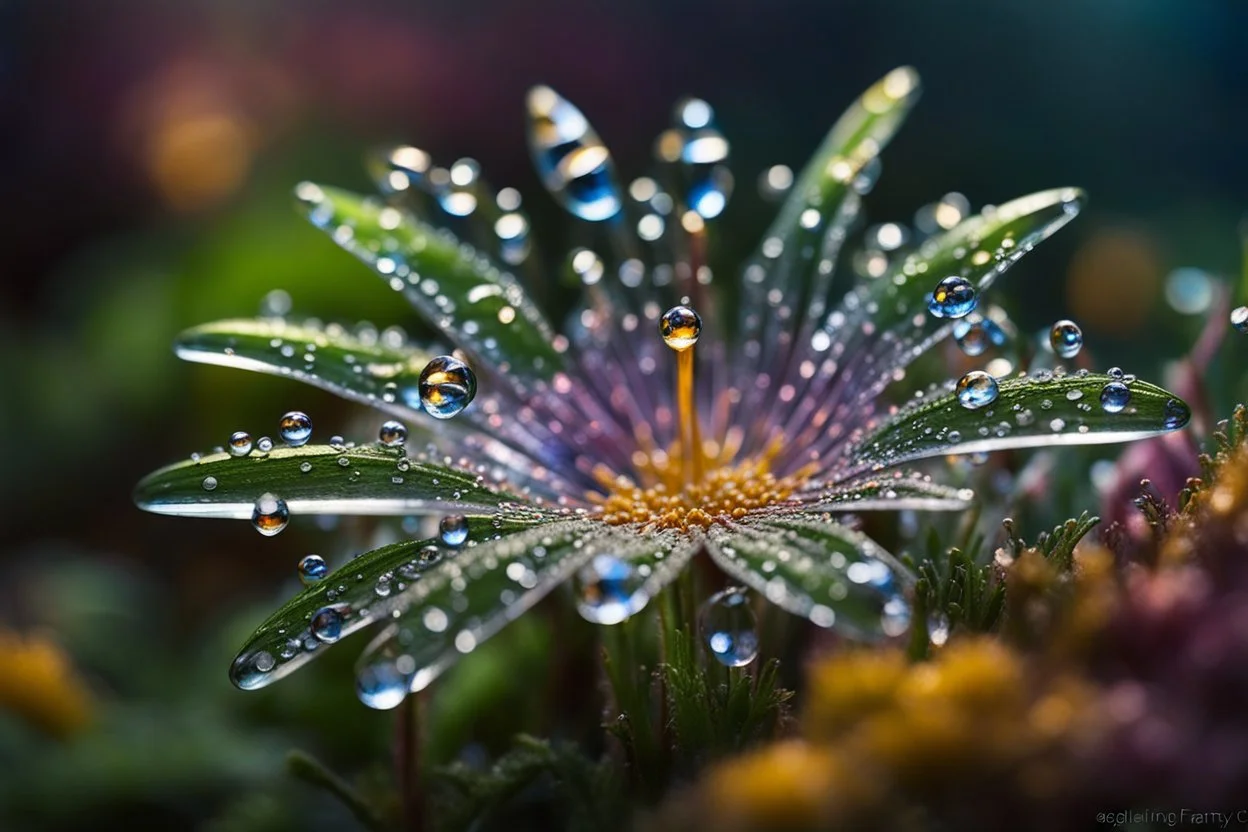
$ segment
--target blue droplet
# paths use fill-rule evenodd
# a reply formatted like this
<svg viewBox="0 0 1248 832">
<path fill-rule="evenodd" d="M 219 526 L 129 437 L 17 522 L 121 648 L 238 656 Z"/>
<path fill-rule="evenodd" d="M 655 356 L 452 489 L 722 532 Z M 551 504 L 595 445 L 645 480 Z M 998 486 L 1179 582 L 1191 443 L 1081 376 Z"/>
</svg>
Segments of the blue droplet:
<svg viewBox="0 0 1248 832">
<path fill-rule="evenodd" d="M 577 574 L 578 594 L 578 611 L 585 619 L 598 624 L 618 624 L 642 609 L 650 598 L 643 591 L 644 579 L 633 565 L 612 555 L 601 554 L 596 556 Z"/>
<path fill-rule="evenodd" d="M 531 90 L 528 96 L 528 136 L 531 156 L 538 174 L 546 188 L 569 212 L 582 219 L 593 221 L 607 220 L 619 213 L 622 203 L 610 154 L 584 116 L 579 110 L 548 87 L 540 86 Z"/>
<path fill-rule="evenodd" d="M 972 284 L 964 278 L 956 275 L 944 278 L 936 286 L 928 302 L 928 308 L 932 315 L 939 318 L 962 318 L 975 309 L 977 302 L 976 292 Z"/>
<path fill-rule="evenodd" d="M 1176 429 L 1186 425 L 1190 418 L 1191 414 L 1190 410 L 1186 404 L 1179 400 L 1175 399 L 1169 399 L 1165 405 L 1163 411 L 1163 426 L 1167 429 Z"/>
<path fill-rule="evenodd" d="M 379 430 L 379 440 L 385 447 L 397 447 L 403 445 L 407 438 L 408 432 L 406 426 L 401 422 L 394 420 L 387 420 L 381 426 Z"/>
<path fill-rule="evenodd" d="M 333 607 L 323 607 L 314 614 L 310 623 L 310 632 L 317 640 L 323 643 L 334 643 L 342 636 L 343 618 L 339 610 Z"/>
<path fill-rule="evenodd" d="M 1078 354 L 1083 344 L 1083 338 L 1081 330 L 1077 324 L 1070 320 L 1064 319 L 1056 322 L 1052 325 L 1049 336 L 1050 344 L 1055 354 L 1064 359 L 1072 358 Z"/>
<path fill-rule="evenodd" d="M 1111 381 L 1104 386 L 1101 392 L 1100 397 L 1102 408 L 1109 413 L 1117 413 L 1122 411 L 1130 401 L 1131 394 L 1127 385 L 1119 381 Z"/>
<path fill-rule="evenodd" d="M 469 530 L 467 517 L 457 514 L 443 516 L 439 523 L 439 535 L 443 543 L 448 546 L 457 548 L 465 543 L 468 537 Z"/>
<path fill-rule="evenodd" d="M 704 641 L 715 659 L 726 666 L 739 667 L 747 665 L 754 661 L 759 651 L 759 644 L 756 618 L 750 603 L 747 591 L 739 586 L 712 595 L 702 606 L 699 616 L 699 623 Z"/>
<path fill-rule="evenodd" d="M 233 684 L 243 690 L 253 690 L 264 686 L 270 679 L 273 671 L 276 666 L 276 661 L 272 654 L 267 651 L 262 650 L 255 653 L 240 655 L 232 664 L 229 674 Z"/>
<path fill-rule="evenodd" d="M 305 413 L 298 411 L 292 411 L 283 415 L 279 422 L 279 435 L 286 444 L 296 448 L 309 442 L 312 432 L 312 421 Z"/>
<path fill-rule="evenodd" d="M 327 564 L 321 556 L 314 554 L 309 554 L 300 560 L 297 568 L 300 579 L 306 585 L 316 583 L 327 576 L 329 572 Z"/>
<path fill-rule="evenodd" d="M 421 405 L 426 412 L 439 419 L 448 419 L 460 413 L 476 396 L 477 384 L 475 375 L 468 365 L 452 356 L 444 355 L 432 359 L 422 371 L 419 378 L 419 393 Z"/>
<path fill-rule="evenodd" d="M 359 668 L 356 675 L 356 688 L 357 696 L 362 703 L 371 708 L 383 710 L 393 709 L 403 702 L 410 690 L 411 675 L 403 673 L 393 660 L 380 659 Z"/>
<path fill-rule="evenodd" d="M 247 456 L 251 451 L 253 447 L 253 441 L 251 435 L 244 431 L 237 431 L 230 436 L 228 444 L 229 453 L 233 456 L 238 457 Z"/>
<path fill-rule="evenodd" d="M 966 355 L 973 357 L 983 354 L 991 346 L 1002 346 L 1009 340 L 1004 329 L 992 318 L 973 313 L 954 323 L 952 332 L 957 344 Z"/>
<path fill-rule="evenodd" d="M 956 393 L 959 403 L 965 408 L 973 410 L 989 405 L 997 399 L 999 388 L 996 379 L 988 373 L 981 371 L 970 371 L 957 382 Z"/>
</svg>

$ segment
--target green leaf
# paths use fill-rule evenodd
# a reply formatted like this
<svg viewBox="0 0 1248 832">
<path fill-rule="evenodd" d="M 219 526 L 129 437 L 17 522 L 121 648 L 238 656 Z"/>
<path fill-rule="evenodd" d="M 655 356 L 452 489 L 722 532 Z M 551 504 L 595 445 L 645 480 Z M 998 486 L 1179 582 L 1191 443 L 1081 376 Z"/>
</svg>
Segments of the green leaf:
<svg viewBox="0 0 1248 832">
<path fill-rule="evenodd" d="M 943 394 L 926 397 L 867 429 L 866 434 L 851 444 L 848 453 L 848 469 L 843 476 L 852 476 L 864 471 L 876 471 L 932 456 L 983 452 L 1003 449 L 1133 441 L 1181 428 L 1190 418 L 1190 408 L 1173 394 L 1141 380 L 1129 382 L 1130 401 L 1120 413 L 1106 411 L 1099 400 L 1104 387 L 1116 378 L 1082 371 L 1072 374 L 1043 373 L 1000 380 L 997 398 L 989 405 L 973 410 L 961 405 L 951 384 L 942 389 Z"/>
<path fill-rule="evenodd" d="M 970 506 L 975 494 L 970 488 L 955 488 L 933 482 L 930 476 L 922 473 L 897 471 L 876 476 L 838 484 L 801 496 L 801 510 L 824 512 L 854 512 L 866 510 L 920 510 L 925 511 L 962 510 Z"/>
<path fill-rule="evenodd" d="M 308 445 L 301 447 L 276 447 L 266 454 L 256 450 L 244 458 L 217 453 L 167 466 L 148 475 L 135 487 L 134 500 L 141 509 L 161 514 L 250 520 L 256 500 L 267 492 L 282 499 L 292 514 L 410 515 L 447 511 L 469 514 L 492 514 L 525 502 L 520 498 L 485 484 L 484 477 L 470 470 L 433 462 L 421 455 L 407 457 L 402 449 L 372 445 L 357 447 Z"/>
<path fill-rule="evenodd" d="M 708 535 L 710 556 L 725 572 L 762 593 L 771 602 L 822 627 L 829 627 L 851 636 L 868 639 L 897 635 L 909 624 L 909 610 L 903 592 L 915 579 L 903 566 L 871 539 L 832 520 L 829 516 L 814 519 L 808 515 L 794 514 L 749 521 L 729 527 L 713 526 Z"/>
<path fill-rule="evenodd" d="M 418 388 L 419 375 L 434 353 L 405 343 L 394 343 L 373 331 L 365 335 L 354 334 L 335 324 L 324 327 L 293 323 L 282 319 L 231 319 L 200 325 L 183 332 L 174 344 L 177 355 L 185 360 L 248 370 L 297 379 L 345 398 L 407 417 L 422 410 Z"/>
<path fill-rule="evenodd" d="M 524 382 L 549 380 L 564 364 L 549 325 L 512 275 L 444 229 L 436 229 L 403 210 L 368 197 L 306 182 L 296 186 L 296 195 L 312 223 L 330 235 L 336 243 L 372 268 L 397 292 L 401 292 L 427 320 L 473 357 L 522 387 Z"/>
</svg>

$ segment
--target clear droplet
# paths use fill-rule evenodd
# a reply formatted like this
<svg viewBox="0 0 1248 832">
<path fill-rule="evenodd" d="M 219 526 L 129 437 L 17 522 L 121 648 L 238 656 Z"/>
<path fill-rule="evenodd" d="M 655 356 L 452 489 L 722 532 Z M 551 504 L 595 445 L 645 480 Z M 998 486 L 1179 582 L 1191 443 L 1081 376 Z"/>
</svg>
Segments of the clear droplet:
<svg viewBox="0 0 1248 832">
<path fill-rule="evenodd" d="M 305 413 L 298 411 L 292 411 L 283 415 L 279 422 L 279 435 L 283 442 L 293 447 L 298 447 L 308 443 L 312 433 L 312 421 Z"/>
<path fill-rule="evenodd" d="M 1189 421 L 1191 414 L 1190 409 L 1182 402 L 1176 399 L 1169 399 L 1163 409 L 1163 424 L 1166 429 L 1175 429 L 1184 425 Z"/>
<path fill-rule="evenodd" d="M 699 615 L 699 624 L 705 644 L 715 659 L 726 666 L 739 667 L 747 665 L 754 661 L 759 651 L 759 643 L 756 618 L 750 602 L 747 590 L 741 587 L 734 587 L 714 594 L 702 605 Z"/>
<path fill-rule="evenodd" d="M 928 302 L 928 308 L 932 315 L 939 318 L 961 318 L 973 311 L 977 303 L 977 296 L 973 285 L 965 278 L 954 275 L 942 279 L 937 285 Z"/>
<path fill-rule="evenodd" d="M 214 491 L 218 486 L 218 482 L 216 478 L 212 476 L 207 476 L 201 481 L 202 488 L 206 491 Z"/>
<path fill-rule="evenodd" d="M 414 657 L 404 651 L 399 638 L 392 637 L 383 639 L 378 645 L 372 646 L 358 659 L 356 670 L 356 694 L 362 703 L 370 708 L 386 710 L 398 707 L 410 692 L 416 665 Z"/>
<path fill-rule="evenodd" d="M 675 126 L 661 134 L 656 144 L 656 156 L 663 161 L 680 165 L 681 180 L 678 195 L 684 204 L 706 220 L 722 213 L 731 194 L 733 182 L 731 174 L 725 163 L 729 153 L 729 144 L 713 123 L 713 110 L 704 100 L 693 98 L 682 100 L 676 107 L 673 119 Z"/>
<path fill-rule="evenodd" d="M 381 443 L 387 447 L 397 447 L 403 445 L 407 438 L 408 432 L 406 426 L 402 423 L 396 420 L 387 420 L 381 426 L 379 430 L 379 439 Z"/>
<path fill-rule="evenodd" d="M 1003 346 L 1008 339 L 1006 332 L 997 322 L 990 317 L 983 316 L 978 313 L 972 313 L 954 323 L 952 332 L 957 344 L 966 355 L 973 357 L 983 354 L 990 346 Z"/>
<path fill-rule="evenodd" d="M 264 493 L 255 502 L 252 515 L 252 524 L 255 529 L 265 536 L 274 536 L 281 532 L 288 524 L 290 515 L 285 501 L 271 493 Z"/>
<path fill-rule="evenodd" d="M 323 643 L 334 643 L 342 636 L 343 620 L 341 612 L 334 607 L 327 606 L 320 609 L 313 615 L 310 624 L 310 632 L 317 640 Z"/>
<path fill-rule="evenodd" d="M 1230 312 L 1230 321 L 1235 330 L 1241 333 L 1248 333 L 1248 306 L 1239 306 Z"/>
<path fill-rule="evenodd" d="M 955 389 L 959 403 L 965 408 L 973 410 L 989 405 L 997 399 L 999 389 L 997 381 L 991 374 L 981 371 L 971 371 L 960 378 Z"/>
<path fill-rule="evenodd" d="M 236 431 L 230 436 L 228 444 L 229 452 L 232 456 L 240 457 L 248 455 L 251 451 L 253 447 L 253 441 L 251 435 L 244 431 Z"/>
<path fill-rule="evenodd" d="M 261 436 L 256 442 L 256 450 L 262 454 L 267 454 L 273 449 L 273 442 L 271 438 L 267 436 Z"/>
<path fill-rule="evenodd" d="M 681 352 L 694 346 L 699 338 L 702 326 L 702 322 L 699 315 L 691 308 L 684 306 L 677 306 L 668 310 L 660 319 L 660 333 L 665 343 L 674 350 Z"/>
<path fill-rule="evenodd" d="M 650 598 L 642 590 L 644 579 L 633 565 L 614 556 L 599 553 L 577 574 L 578 596 L 578 612 L 587 620 L 594 623 L 608 625 L 620 623 L 643 608 Z"/>
<path fill-rule="evenodd" d="M 615 216 L 620 210 L 622 201 L 610 154 L 581 112 L 549 87 L 539 85 L 530 91 L 527 99 L 529 147 L 536 171 L 547 189 L 571 214 L 589 221 L 602 221 Z"/>
<path fill-rule="evenodd" d="M 1199 314 L 1207 311 L 1213 301 L 1215 283 L 1210 274 L 1198 268 L 1184 267 L 1175 270 L 1168 275 L 1165 284 L 1165 297 L 1173 309 L 1181 314 Z"/>
<path fill-rule="evenodd" d="M 468 537 L 469 530 L 467 517 L 457 514 L 443 516 L 439 523 L 439 537 L 445 545 L 457 548 L 465 543 Z"/>
<path fill-rule="evenodd" d="M 321 556 L 314 554 L 308 554 L 299 561 L 297 568 L 300 579 L 303 584 L 308 585 L 318 582 L 327 576 L 329 572 L 327 564 Z"/>
<path fill-rule="evenodd" d="M 260 316 L 268 318 L 284 318 L 291 311 L 293 302 L 289 293 L 281 289 L 273 289 L 263 296 L 260 306 Z"/>
<path fill-rule="evenodd" d="M 1100 396 L 1102 408 L 1109 413 L 1117 413 L 1122 411 L 1130 401 L 1131 393 L 1127 385 L 1120 381 L 1111 381 L 1103 387 Z"/>
<path fill-rule="evenodd" d="M 250 690 L 262 687 L 268 682 L 271 673 L 276 666 L 276 661 L 272 654 L 264 650 L 239 656 L 230 668 L 230 679 L 239 689 Z"/>
<path fill-rule="evenodd" d="M 439 419 L 448 419 L 461 412 L 476 396 L 477 385 L 476 376 L 467 364 L 449 355 L 444 355 L 432 359 L 422 371 L 419 378 L 419 394 L 421 403 L 426 412 Z"/>
<path fill-rule="evenodd" d="M 1078 354 L 1083 344 L 1083 338 L 1081 330 L 1077 324 L 1070 320 L 1063 319 L 1056 322 L 1052 325 L 1049 337 L 1050 344 L 1055 354 L 1064 359 L 1070 359 Z"/>
</svg>

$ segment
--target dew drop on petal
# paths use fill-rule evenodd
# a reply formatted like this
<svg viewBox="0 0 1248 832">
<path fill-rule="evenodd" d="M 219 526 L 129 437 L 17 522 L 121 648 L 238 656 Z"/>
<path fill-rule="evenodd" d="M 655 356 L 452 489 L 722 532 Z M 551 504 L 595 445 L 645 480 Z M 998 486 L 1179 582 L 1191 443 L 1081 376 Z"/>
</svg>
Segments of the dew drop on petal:
<svg viewBox="0 0 1248 832">
<path fill-rule="evenodd" d="M 459 514 L 452 514 L 442 517 L 439 523 L 439 537 L 445 545 L 456 548 L 463 545 L 467 541 L 469 531 L 467 518 Z"/>
<path fill-rule="evenodd" d="M 397 447 L 404 444 L 408 434 L 406 426 L 401 422 L 394 420 L 387 420 L 381 426 L 379 430 L 379 441 L 387 447 Z"/>
<path fill-rule="evenodd" d="M 1234 329 L 1241 333 L 1248 333 L 1248 306 L 1239 306 L 1230 312 L 1230 321 Z"/>
<path fill-rule="evenodd" d="M 338 640 L 342 634 L 343 620 L 342 615 L 336 608 L 327 606 L 320 609 L 313 615 L 310 624 L 310 631 L 314 638 L 323 643 L 332 643 Z"/>
<path fill-rule="evenodd" d="M 649 599 L 643 591 L 644 578 L 633 565 L 612 555 L 598 554 L 576 575 L 578 612 L 587 620 L 593 623 L 609 625 L 620 623 L 643 608 Z"/>
<path fill-rule="evenodd" d="M 965 278 L 954 275 L 942 279 L 935 288 L 928 303 L 929 310 L 933 316 L 940 318 L 960 318 L 967 315 L 975 309 L 977 302 L 976 292 L 972 284 Z"/>
<path fill-rule="evenodd" d="M 252 514 L 252 524 L 255 529 L 265 536 L 273 536 L 281 532 L 288 524 L 290 515 L 285 501 L 271 493 L 263 493 L 255 502 Z"/>
<path fill-rule="evenodd" d="M 1070 359 L 1078 354 L 1083 344 L 1083 338 L 1081 330 L 1075 322 L 1067 319 L 1056 321 L 1052 326 L 1049 335 L 1049 343 L 1055 354 L 1064 359 Z"/>
<path fill-rule="evenodd" d="M 298 447 L 308 443 L 312 433 L 312 421 L 305 413 L 298 411 L 292 411 L 283 415 L 279 422 L 279 435 L 283 442 L 292 447 Z"/>
<path fill-rule="evenodd" d="M 702 324 L 700 316 L 691 308 L 684 306 L 677 306 L 668 310 L 660 319 L 660 333 L 665 343 L 675 351 L 681 352 L 690 348 L 696 344 L 700 335 Z"/>
<path fill-rule="evenodd" d="M 297 568 L 301 582 L 306 585 L 314 584 L 327 576 L 329 571 L 326 562 L 321 556 L 314 554 L 309 554 L 299 561 Z"/>
<path fill-rule="evenodd" d="M 699 624 L 705 644 L 713 657 L 723 665 L 731 667 L 741 667 L 749 664 L 755 660 L 759 651 L 759 643 L 756 617 L 752 608 L 747 590 L 740 587 L 733 587 L 713 595 L 704 602 L 699 613 Z"/>
<path fill-rule="evenodd" d="M 956 388 L 956 392 L 959 403 L 965 408 L 973 410 L 989 405 L 997 399 L 999 388 L 996 379 L 988 373 L 981 371 L 970 371 L 959 379 Z"/>
<path fill-rule="evenodd" d="M 448 419 L 461 412 L 476 397 L 477 381 L 474 373 L 467 364 L 449 355 L 444 355 L 432 359 L 422 371 L 419 378 L 419 394 L 422 407 L 435 418 Z"/>
<path fill-rule="evenodd" d="M 237 431 L 230 435 L 228 444 L 229 452 L 232 456 L 240 457 L 248 455 L 251 451 L 253 447 L 253 441 L 251 435 L 244 431 Z"/>
<path fill-rule="evenodd" d="M 1101 392 L 1100 397 L 1102 408 L 1109 413 L 1117 413 L 1122 411 L 1129 403 L 1131 395 L 1128 386 L 1120 381 L 1111 381 L 1104 386 Z"/>
</svg>

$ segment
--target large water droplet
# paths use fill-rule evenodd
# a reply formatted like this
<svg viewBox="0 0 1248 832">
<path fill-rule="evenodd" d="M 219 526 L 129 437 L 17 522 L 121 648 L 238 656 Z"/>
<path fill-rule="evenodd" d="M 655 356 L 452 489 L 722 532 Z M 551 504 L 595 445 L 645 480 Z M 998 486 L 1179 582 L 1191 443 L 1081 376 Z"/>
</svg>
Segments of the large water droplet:
<svg viewBox="0 0 1248 832">
<path fill-rule="evenodd" d="M 717 217 L 726 206 L 733 184 L 731 173 L 724 164 L 729 154 L 729 144 L 713 123 L 713 111 L 708 104 L 700 99 L 691 98 L 684 100 L 677 105 L 674 116 L 675 127 L 662 133 L 656 145 L 656 155 L 663 161 L 680 164 L 682 182 L 679 195 L 683 203 L 703 218 Z"/>
<path fill-rule="evenodd" d="M 714 658 L 722 664 L 731 667 L 741 667 L 753 662 L 758 655 L 759 647 L 756 618 L 750 602 L 747 590 L 741 587 L 735 587 L 714 594 L 703 604 L 699 614 L 699 623 L 705 643 Z"/>
<path fill-rule="evenodd" d="M 310 624 L 310 632 L 317 640 L 323 643 L 334 643 L 342 636 L 343 620 L 341 612 L 334 607 L 327 606 L 320 609 L 313 615 Z"/>
<path fill-rule="evenodd" d="M 407 438 L 408 432 L 406 426 L 401 422 L 394 420 L 387 420 L 381 426 L 379 430 L 379 441 L 387 447 L 397 447 L 403 445 Z"/>
<path fill-rule="evenodd" d="M 298 447 L 308 443 L 312 433 L 312 421 L 305 413 L 298 411 L 292 411 L 283 415 L 279 422 L 279 435 L 284 442 L 293 447 Z"/>
<path fill-rule="evenodd" d="M 228 443 L 229 454 L 238 457 L 247 456 L 251 451 L 253 447 L 253 441 L 251 435 L 244 431 L 236 431 L 230 437 Z"/>
<path fill-rule="evenodd" d="M 1248 306 L 1239 306 L 1230 312 L 1230 321 L 1233 327 L 1240 333 L 1248 333 Z"/>
<path fill-rule="evenodd" d="M 1190 409 L 1182 402 L 1176 399 L 1169 399 L 1163 409 L 1163 424 L 1166 429 L 1176 429 L 1186 424 L 1190 418 L 1191 414 Z"/>
<path fill-rule="evenodd" d="M 1056 322 L 1052 325 L 1049 336 L 1050 344 L 1055 354 L 1064 359 L 1070 359 L 1078 354 L 1083 344 L 1083 338 L 1081 330 L 1077 324 L 1070 320 L 1063 319 Z"/>
<path fill-rule="evenodd" d="M 958 401 L 964 407 L 972 410 L 981 408 L 990 404 L 997 399 L 999 387 L 995 378 L 988 373 L 981 371 L 970 371 L 959 379 L 956 389 Z"/>
<path fill-rule="evenodd" d="M 448 419 L 461 412 L 475 397 L 477 386 L 475 374 L 467 364 L 449 355 L 444 355 L 432 359 L 422 371 L 419 378 L 419 394 L 422 407 L 431 415 L 440 419 Z"/>
<path fill-rule="evenodd" d="M 1103 387 L 1100 396 L 1102 408 L 1109 413 L 1117 413 L 1122 411 L 1129 403 L 1131 395 L 1130 390 L 1126 384 L 1120 381 L 1111 381 Z"/>
<path fill-rule="evenodd" d="M 285 501 L 271 493 L 263 493 L 255 502 L 252 515 L 252 524 L 255 529 L 265 536 L 273 536 L 281 532 L 288 524 L 290 515 Z"/>
<path fill-rule="evenodd" d="M 633 565 L 614 556 L 599 553 L 577 574 L 578 596 L 578 612 L 587 620 L 594 623 L 608 625 L 620 623 L 643 608 L 649 599 L 642 589 L 644 579 Z"/>
<path fill-rule="evenodd" d="M 300 579 L 303 584 L 308 585 L 318 582 L 327 576 L 329 572 L 327 564 L 321 556 L 314 554 L 309 554 L 299 561 L 297 568 Z"/>
<path fill-rule="evenodd" d="M 674 350 L 681 352 L 694 346 L 699 338 L 702 326 L 702 322 L 699 315 L 691 308 L 684 306 L 677 306 L 668 310 L 660 319 L 660 333 L 665 343 Z"/>
<path fill-rule="evenodd" d="M 610 154 L 581 112 L 549 87 L 539 85 L 530 91 L 527 99 L 529 148 L 536 170 L 546 188 L 570 213 L 588 221 L 602 221 L 615 216 L 620 210 L 622 202 Z"/>
<path fill-rule="evenodd" d="M 380 645 L 365 652 L 359 659 L 356 669 L 356 690 L 359 700 L 368 707 L 385 710 L 397 707 L 409 694 L 416 665 L 415 659 L 404 651 L 397 637 L 383 639 Z"/>
<path fill-rule="evenodd" d="M 465 516 L 457 514 L 443 516 L 439 523 L 439 535 L 443 543 L 449 546 L 458 548 L 466 542 L 469 531 L 468 522 Z"/>
<path fill-rule="evenodd" d="M 976 292 L 972 284 L 965 278 L 954 275 L 942 279 L 933 291 L 927 307 L 933 316 L 940 318 L 961 318 L 974 310 L 977 302 Z"/>
<path fill-rule="evenodd" d="M 268 680 L 276 665 L 276 660 L 270 652 L 262 650 L 254 653 L 239 656 L 230 668 L 230 678 L 237 687 L 244 690 L 252 690 L 263 686 Z"/>
</svg>

